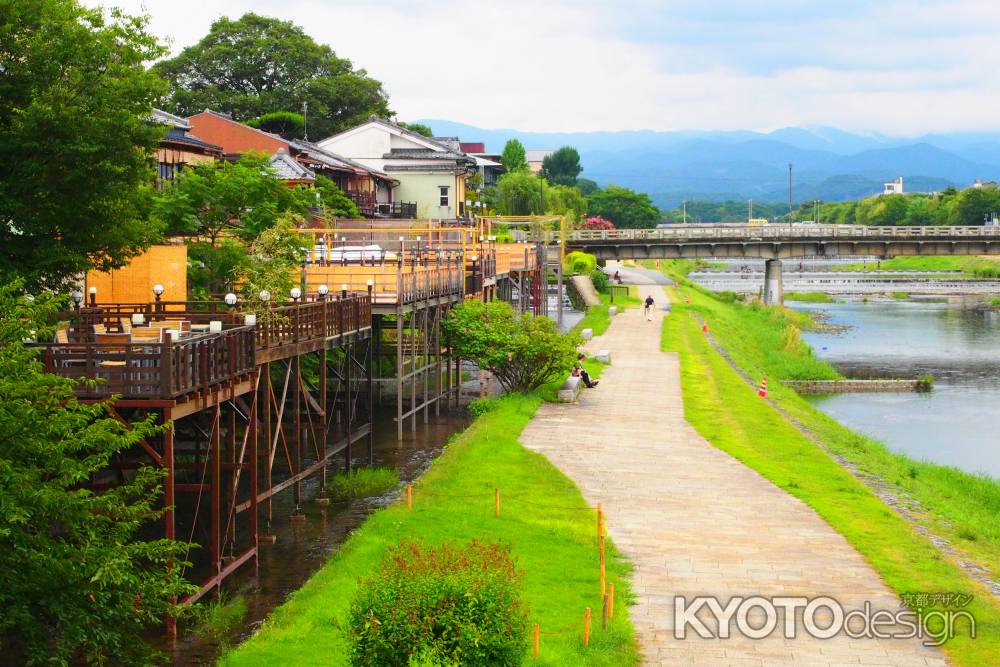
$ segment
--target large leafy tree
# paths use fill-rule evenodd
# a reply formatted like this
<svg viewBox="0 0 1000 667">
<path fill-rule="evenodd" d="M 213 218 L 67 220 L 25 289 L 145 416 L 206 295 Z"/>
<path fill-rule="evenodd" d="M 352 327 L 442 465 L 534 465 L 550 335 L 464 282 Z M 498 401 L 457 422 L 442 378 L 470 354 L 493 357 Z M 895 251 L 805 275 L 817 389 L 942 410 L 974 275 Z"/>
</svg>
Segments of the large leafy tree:
<svg viewBox="0 0 1000 667">
<path fill-rule="evenodd" d="M 993 187 L 984 187 L 982 188 L 970 188 L 963 191 L 955 197 L 955 201 L 952 213 L 952 224 L 966 226 L 983 225 L 986 216 L 1000 215 L 1000 189 Z"/>
<path fill-rule="evenodd" d="M 530 170 L 526 159 L 526 152 L 522 143 L 516 139 L 509 139 L 505 145 L 501 157 L 501 161 L 506 171 L 510 173 Z"/>
<path fill-rule="evenodd" d="M 530 391 L 569 372 L 576 357 L 576 347 L 581 341 L 576 333 L 562 334 L 550 318 L 516 313 L 510 305 L 503 301 L 485 302 L 473 300 L 461 304 L 452 310 L 443 325 L 448 342 L 462 358 L 469 359 L 494 375 L 504 388 L 514 391 Z"/>
<path fill-rule="evenodd" d="M 237 120 L 256 118 L 271 112 L 299 110 L 307 103 L 307 132 L 313 139 L 329 136 L 366 120 L 371 115 L 389 117 L 388 100 L 380 82 L 368 76 L 365 70 L 355 68 L 350 60 L 338 57 L 329 46 L 319 44 L 293 23 L 248 12 L 239 19 L 222 18 L 213 23 L 207 36 L 175 57 L 156 64 L 153 69 L 171 82 L 171 89 L 163 105 L 176 113 L 187 116 L 208 108 L 229 113 Z"/>
<path fill-rule="evenodd" d="M 167 86 L 143 64 L 162 55 L 161 47 L 147 31 L 145 19 L 81 7 L 75 0 L 3 0 L 0 12 L 0 281 L 21 274 L 33 284 L 53 285 L 88 268 L 110 269 L 124 264 L 153 240 L 158 230 L 144 219 L 145 200 L 154 177 L 150 157 L 163 131 L 149 122 L 150 111 Z"/>
<path fill-rule="evenodd" d="M 576 186 L 577 178 L 583 169 L 580 163 L 580 157 L 578 152 L 575 148 L 565 145 L 544 158 L 540 175 L 553 185 Z"/>
<path fill-rule="evenodd" d="M 496 192 L 496 208 L 504 215 L 527 215 L 543 213 L 545 208 L 544 204 L 545 184 L 544 180 L 537 177 L 526 170 L 517 170 L 503 174 L 497 183 Z"/>
<path fill-rule="evenodd" d="M 109 415 L 105 404 L 79 404 L 74 397 L 74 382 L 48 373 L 37 358 L 38 349 L 24 346 L 23 339 L 46 335 L 46 323 L 53 320 L 61 305 L 50 294 L 27 299 L 19 294 L 23 281 L 0 286 L 0 551 L 0 643 L 6 658 L 14 663 L 45 664 L 134 664 L 143 658 L 145 629 L 162 623 L 166 614 L 178 612 L 171 600 L 195 590 L 181 579 L 179 566 L 189 545 L 179 542 L 141 537 L 141 529 L 161 516 L 159 487 L 160 471 L 143 467 L 112 489 L 98 493 L 83 487 L 97 473 L 108 468 L 113 456 L 155 435 L 159 428 L 146 421 L 127 426 Z"/>
<path fill-rule="evenodd" d="M 613 185 L 601 190 L 597 190 L 588 196 L 588 214 L 600 216 L 613 222 L 617 228 L 654 228 L 659 222 L 661 214 L 646 193 L 637 193 L 629 189 Z"/>
<path fill-rule="evenodd" d="M 177 179 L 156 196 L 153 207 L 154 216 L 164 224 L 168 234 L 206 237 L 213 245 L 223 232 L 229 232 L 248 240 L 252 239 L 264 229 L 273 226 L 280 216 L 287 211 L 304 214 L 308 205 L 312 203 L 304 190 L 287 188 L 277 179 L 266 158 L 260 155 L 248 154 L 235 163 L 221 162 L 203 163 L 189 167 Z"/>
</svg>

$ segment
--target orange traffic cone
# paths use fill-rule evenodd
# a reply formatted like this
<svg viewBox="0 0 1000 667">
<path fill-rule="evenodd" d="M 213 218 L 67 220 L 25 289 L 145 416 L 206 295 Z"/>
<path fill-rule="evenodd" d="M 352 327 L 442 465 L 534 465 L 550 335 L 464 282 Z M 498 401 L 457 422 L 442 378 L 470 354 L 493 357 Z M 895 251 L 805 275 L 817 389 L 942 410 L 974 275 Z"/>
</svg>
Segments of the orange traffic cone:
<svg viewBox="0 0 1000 667">
<path fill-rule="evenodd" d="M 709 331 L 707 322 L 704 322 L 702 326 L 702 331 L 707 334 L 708 332 Z"/>
<path fill-rule="evenodd" d="M 762 379 L 761 381 L 760 388 L 758 391 L 758 396 L 766 398 L 767 392 L 766 375 L 762 375 Z"/>
</svg>

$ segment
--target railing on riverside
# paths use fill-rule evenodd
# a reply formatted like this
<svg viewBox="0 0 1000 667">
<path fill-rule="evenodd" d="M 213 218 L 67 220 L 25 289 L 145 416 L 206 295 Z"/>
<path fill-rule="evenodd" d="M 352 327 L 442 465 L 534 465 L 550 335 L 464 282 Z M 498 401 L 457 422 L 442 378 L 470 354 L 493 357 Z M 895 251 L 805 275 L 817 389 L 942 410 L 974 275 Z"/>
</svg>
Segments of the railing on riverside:
<svg viewBox="0 0 1000 667">
<path fill-rule="evenodd" d="M 48 372 L 74 380 L 91 379 L 99 382 L 79 384 L 75 392 L 82 398 L 105 398 L 116 394 L 126 398 L 153 399 L 172 399 L 232 380 L 253 370 L 255 365 L 255 332 L 252 326 L 241 326 L 217 333 L 191 336 L 185 339 L 160 343 L 134 342 L 97 343 L 93 342 L 43 344 L 42 360 Z"/>
<path fill-rule="evenodd" d="M 765 226 L 692 226 L 688 228 L 593 230 L 574 230 L 567 235 L 567 242 L 628 241 L 687 241 L 706 240 L 731 241 L 788 240 L 867 239 L 926 239 L 949 240 L 969 238 L 986 238 L 1000 240 L 1000 226 L 957 226 L 953 227 L 927 226 L 905 227 L 845 225 L 793 225 L 773 224 Z M 540 242 L 554 243 L 560 240 L 559 231 L 545 231 L 540 234 L 526 233 L 525 238 Z"/>
</svg>

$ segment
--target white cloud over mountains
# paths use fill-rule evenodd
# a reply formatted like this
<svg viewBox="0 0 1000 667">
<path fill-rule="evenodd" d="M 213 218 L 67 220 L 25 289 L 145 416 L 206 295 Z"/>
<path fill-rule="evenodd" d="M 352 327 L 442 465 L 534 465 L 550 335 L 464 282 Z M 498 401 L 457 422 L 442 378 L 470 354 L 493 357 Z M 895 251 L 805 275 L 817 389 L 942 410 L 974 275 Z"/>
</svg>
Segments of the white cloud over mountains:
<svg viewBox="0 0 1000 667">
<path fill-rule="evenodd" d="M 88 4 L 119 5 L 131 13 L 150 13 L 152 32 L 171 41 L 174 52 L 200 39 L 215 18 L 252 11 L 291 20 L 384 83 L 400 119 L 448 118 L 480 126 L 545 131 L 641 129 L 773 129 L 786 126 L 820 125 L 897 135 L 914 135 L 926 132 L 1000 128 L 1000 50 L 995 47 L 995 28 L 1000 22 L 1000 3 L 979 0 L 868 2 L 841 0 L 837 2 L 705 0 L 599 2 L 438 0 L 434 2 L 386 0 L 84 0 Z"/>
</svg>

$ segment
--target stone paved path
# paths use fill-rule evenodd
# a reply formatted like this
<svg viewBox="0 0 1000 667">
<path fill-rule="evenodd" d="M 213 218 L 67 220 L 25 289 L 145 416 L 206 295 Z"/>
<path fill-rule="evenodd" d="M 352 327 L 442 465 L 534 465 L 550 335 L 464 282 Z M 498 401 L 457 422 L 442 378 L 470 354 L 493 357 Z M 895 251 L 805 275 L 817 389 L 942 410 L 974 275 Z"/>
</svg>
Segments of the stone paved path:
<svg viewBox="0 0 1000 667">
<path fill-rule="evenodd" d="M 731 596 L 833 596 L 847 608 L 861 607 L 868 599 L 876 609 L 898 610 L 900 602 L 862 557 L 811 509 L 703 439 L 684 419 L 677 355 L 659 351 L 662 311 L 647 323 L 637 307 L 617 316 L 607 334 L 590 342 L 588 350 L 610 349 L 613 364 L 605 370 L 598 388 L 584 391 L 577 405 L 544 404 L 521 437 L 523 445 L 544 454 L 579 485 L 589 503 L 603 502 L 610 536 L 635 565 L 633 584 L 638 600 L 631 610 L 646 665 L 945 665 L 943 653 L 912 639 L 851 639 L 843 635 L 822 641 L 805 635 L 798 617 L 795 639 L 784 638 L 782 621 L 767 639 L 750 640 L 735 630 L 729 639 L 699 639 L 689 627 L 686 639 L 675 639 L 673 596 L 719 595 L 723 606 Z M 661 308 L 667 299 L 659 286 L 642 286 L 642 297 L 652 294 Z M 763 620 L 751 614 L 751 623 L 758 628 Z"/>
</svg>

